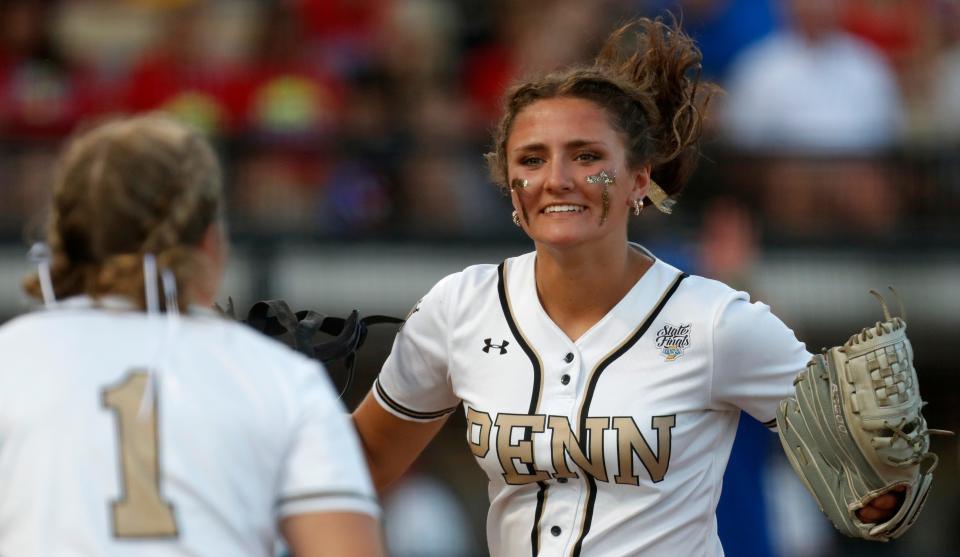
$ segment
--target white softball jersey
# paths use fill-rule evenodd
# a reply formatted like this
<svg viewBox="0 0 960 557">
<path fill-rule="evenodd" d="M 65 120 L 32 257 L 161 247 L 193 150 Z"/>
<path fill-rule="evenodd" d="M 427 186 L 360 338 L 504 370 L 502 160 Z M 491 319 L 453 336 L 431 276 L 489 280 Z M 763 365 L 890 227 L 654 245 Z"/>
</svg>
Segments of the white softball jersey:
<svg viewBox="0 0 960 557">
<path fill-rule="evenodd" d="M 354 429 L 320 365 L 240 324 L 206 312 L 173 320 L 136 311 L 115 298 L 96 303 L 82 297 L 63 301 L 57 309 L 34 312 L 13 320 L 0 329 L 0 541 L 0 556 L 72 556 L 273 555 L 280 518 L 307 512 L 356 512 L 378 516 L 379 509 Z"/>
<path fill-rule="evenodd" d="M 574 342 L 548 316 L 539 302 L 534 275 L 535 252 L 494 265 L 478 265 L 444 278 L 415 306 L 372 390 L 383 408 L 407 420 L 434 420 L 463 407 L 467 422 L 466 441 L 489 480 L 488 545 L 494 557 L 561 556 L 723 556 L 714 514 L 741 409 L 773 429 L 778 401 L 792 393 L 792 381 L 810 358 L 802 342 L 764 306 L 719 282 L 685 274 L 659 259 L 609 313 Z"/>
</svg>

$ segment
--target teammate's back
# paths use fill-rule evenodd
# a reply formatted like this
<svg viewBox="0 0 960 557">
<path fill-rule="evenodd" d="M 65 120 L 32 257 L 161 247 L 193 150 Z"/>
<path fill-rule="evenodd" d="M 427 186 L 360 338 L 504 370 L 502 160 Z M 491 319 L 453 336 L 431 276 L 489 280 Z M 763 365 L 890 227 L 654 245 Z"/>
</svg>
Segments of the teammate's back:
<svg viewBox="0 0 960 557">
<path fill-rule="evenodd" d="M 49 249 L 37 252 L 38 272 L 24 281 L 25 290 L 47 306 L 0 327 L 0 477 L 0 556 L 138 555 L 272 555 L 279 532 L 298 557 L 378 557 L 383 554 L 377 519 L 378 507 L 355 431 L 319 364 L 203 308 L 213 306 L 227 255 L 221 175 L 215 152 L 203 136 L 166 116 L 152 115 L 114 121 L 86 131 L 71 141 L 59 163 L 46 238 Z"/>
<path fill-rule="evenodd" d="M 85 298 L 69 300 L 66 308 L 23 316 L 0 330 L 0 352 L 6 356 L 0 380 L 0 555 L 61 555 L 84 554 L 139 555 L 182 553 L 214 555 L 269 554 L 276 536 L 275 511 L 342 509 L 375 512 L 373 493 L 360 462 L 350 462 L 349 455 L 358 451 L 352 438 L 341 435 L 350 424 L 319 366 L 242 326 L 215 316 L 182 317 L 172 336 L 167 318 L 138 312 L 92 309 Z M 156 399 L 148 392 L 150 368 L 160 370 Z"/>
</svg>

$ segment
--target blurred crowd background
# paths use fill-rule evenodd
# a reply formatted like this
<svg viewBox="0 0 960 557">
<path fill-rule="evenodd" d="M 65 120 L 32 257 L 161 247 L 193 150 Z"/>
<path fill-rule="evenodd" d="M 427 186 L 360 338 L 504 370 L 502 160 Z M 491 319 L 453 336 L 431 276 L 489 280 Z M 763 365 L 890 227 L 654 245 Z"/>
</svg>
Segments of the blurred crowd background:
<svg viewBox="0 0 960 557">
<path fill-rule="evenodd" d="M 960 142 L 960 10 L 955 0 L 457 0 L 205 0 L 2 0 L 0 18 L 0 227 L 9 237 L 21 234 L 24 215 L 34 214 L 42 201 L 59 141 L 81 122 L 125 111 L 168 110 L 197 125 L 216 139 L 228 164 L 232 216 L 236 232 L 308 235 L 320 238 L 421 237 L 503 237 L 511 226 L 479 160 L 489 143 L 488 130 L 497 117 L 499 95 L 513 77 L 589 60 L 609 29 L 633 15 L 674 11 L 704 49 L 703 77 L 720 82 L 727 91 L 715 101 L 706 158 L 711 162 L 689 194 L 693 201 L 738 194 L 755 204 L 763 223 L 784 236 L 820 239 L 835 232 L 871 237 L 915 228 L 942 233 L 958 205 L 956 148 Z"/>
<path fill-rule="evenodd" d="M 358 307 L 369 312 L 411 307 L 433 282 L 464 265 L 526 251 L 530 246 L 511 222 L 509 202 L 489 181 L 482 157 L 499 113 L 499 96 L 513 79 L 573 63 L 588 63 L 608 31 L 637 15 L 676 14 L 704 51 L 702 76 L 724 87 L 711 104 L 701 165 L 673 216 L 645 214 L 632 225 L 631 236 L 675 264 L 752 291 L 792 325 L 811 350 L 838 342 L 879 314 L 864 291 L 896 279 L 917 322 L 913 336 L 933 427 L 960 427 L 960 403 L 948 348 L 958 340 L 960 262 L 960 3 L 951 0 L 0 0 L 0 280 L 0 322 L 27 307 L 15 291 L 25 247 L 40 238 L 58 150 L 73 129 L 119 113 L 163 109 L 203 129 L 216 144 L 226 168 L 229 220 L 241 264 L 227 281 L 242 302 L 279 295 L 316 309 Z M 730 555 L 951 555 L 960 544 L 956 442 L 935 442 L 945 461 L 922 522 L 900 544 L 868 545 L 839 540 L 778 462 L 775 436 L 745 434 L 730 468 L 743 468 L 754 481 L 727 480 L 747 501 L 721 504 L 720 523 Z M 462 443 L 463 424 L 454 418 L 406 485 L 390 496 L 410 506 L 387 512 L 397 555 L 483 555 L 484 482 Z M 360 398 L 389 347 L 390 333 L 373 333 L 350 404 Z M 737 553 L 738 535 L 758 543 Z"/>
</svg>

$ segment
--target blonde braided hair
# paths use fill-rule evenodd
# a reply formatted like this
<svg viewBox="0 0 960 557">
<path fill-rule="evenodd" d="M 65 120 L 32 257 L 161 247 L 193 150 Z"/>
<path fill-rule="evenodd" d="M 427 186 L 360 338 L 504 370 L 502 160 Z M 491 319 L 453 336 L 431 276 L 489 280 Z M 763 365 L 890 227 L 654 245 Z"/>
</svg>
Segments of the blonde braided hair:
<svg viewBox="0 0 960 557">
<path fill-rule="evenodd" d="M 222 206 L 221 172 L 213 149 L 199 133 L 166 116 L 151 114 L 106 123 L 80 134 L 69 142 L 59 164 L 47 234 L 51 255 L 50 271 L 54 289 L 58 298 L 86 294 L 96 297 L 111 294 L 127 297 L 143 308 L 144 301 L 143 255 L 154 253 L 158 267 L 172 271 L 182 292 L 189 289 L 202 267 L 197 248 L 210 225 L 219 220 Z M 39 276 L 31 275 L 24 280 L 25 290 L 34 297 L 40 297 Z M 189 295 L 181 295 L 178 303 L 183 309 L 187 304 Z"/>
</svg>

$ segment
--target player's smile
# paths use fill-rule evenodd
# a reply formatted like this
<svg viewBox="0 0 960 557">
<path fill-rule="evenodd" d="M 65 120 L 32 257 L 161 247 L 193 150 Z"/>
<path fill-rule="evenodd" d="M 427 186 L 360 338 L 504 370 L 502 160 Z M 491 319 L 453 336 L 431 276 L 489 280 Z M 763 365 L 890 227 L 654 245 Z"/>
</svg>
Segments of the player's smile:
<svg viewBox="0 0 960 557">
<path fill-rule="evenodd" d="M 585 212 L 589 210 L 589 208 L 583 205 L 569 204 L 551 204 L 541 210 L 541 213 L 557 217 L 561 217 L 577 215 Z"/>
</svg>

